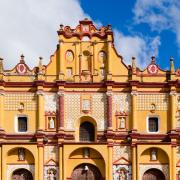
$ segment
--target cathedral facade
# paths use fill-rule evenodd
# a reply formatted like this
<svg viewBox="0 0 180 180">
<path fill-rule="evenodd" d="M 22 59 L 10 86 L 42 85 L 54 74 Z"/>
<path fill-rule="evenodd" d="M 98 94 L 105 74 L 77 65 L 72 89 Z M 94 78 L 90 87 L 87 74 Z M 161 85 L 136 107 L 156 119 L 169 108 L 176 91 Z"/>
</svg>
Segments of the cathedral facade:
<svg viewBox="0 0 180 180">
<path fill-rule="evenodd" d="M 154 180 L 158 178 L 164 180 L 180 180 L 180 69 L 174 69 L 174 59 L 170 59 L 169 70 L 162 70 L 156 63 L 155 57 L 151 58 L 147 67 L 143 70 L 137 67 L 135 58 L 133 56 L 131 65 L 126 65 L 123 61 L 123 57 L 118 54 L 114 46 L 113 32 L 110 25 L 97 29 L 91 20 L 83 19 L 74 30 L 68 26 L 60 25 L 58 32 L 59 43 L 56 50 L 49 60 L 49 64 L 44 66 L 40 57 L 38 66 L 30 70 L 25 61 L 25 57 L 22 55 L 18 64 L 11 70 L 4 70 L 3 65 L 3 59 L 0 60 L 0 176 L 2 180 L 20 179 L 29 180 L 97 180 Z"/>
</svg>

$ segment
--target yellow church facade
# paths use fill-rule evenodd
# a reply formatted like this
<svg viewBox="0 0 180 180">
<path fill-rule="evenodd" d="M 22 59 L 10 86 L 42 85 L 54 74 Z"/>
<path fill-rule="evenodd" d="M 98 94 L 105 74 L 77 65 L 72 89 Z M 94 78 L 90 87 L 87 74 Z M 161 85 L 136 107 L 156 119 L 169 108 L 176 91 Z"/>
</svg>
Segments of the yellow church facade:
<svg viewBox="0 0 180 180">
<path fill-rule="evenodd" d="M 156 63 L 155 57 L 151 58 L 147 67 L 143 70 L 137 67 L 135 58 L 133 56 L 131 65 L 126 65 L 123 61 L 123 57 L 118 54 L 114 46 L 113 32 L 110 25 L 97 29 L 91 20 L 83 19 L 74 30 L 68 26 L 60 25 L 58 32 L 59 43 L 55 52 L 50 58 L 49 63 L 44 66 L 40 57 L 38 66 L 31 69 L 26 65 L 24 56 L 22 55 L 18 64 L 11 70 L 4 70 L 3 65 L 3 59 L 0 60 L 0 179 L 5 180 L 33 180 L 115 180 L 154 180 L 158 178 L 162 180 L 180 180 L 180 69 L 174 69 L 174 60 L 170 59 L 169 70 L 162 70 Z"/>
</svg>

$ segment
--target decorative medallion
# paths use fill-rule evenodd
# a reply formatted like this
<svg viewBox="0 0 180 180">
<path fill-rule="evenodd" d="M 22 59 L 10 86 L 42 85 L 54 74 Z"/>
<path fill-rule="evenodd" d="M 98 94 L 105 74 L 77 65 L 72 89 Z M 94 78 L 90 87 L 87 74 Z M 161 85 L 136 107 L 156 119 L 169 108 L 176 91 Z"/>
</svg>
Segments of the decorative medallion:
<svg viewBox="0 0 180 180">
<path fill-rule="evenodd" d="M 104 64 L 106 60 L 107 57 L 105 52 L 104 51 L 100 51 L 98 55 L 98 58 L 99 62 Z"/>
<path fill-rule="evenodd" d="M 25 64 L 19 63 L 16 68 L 16 71 L 20 74 L 25 74 L 27 72 L 27 68 Z"/>
<path fill-rule="evenodd" d="M 89 32 L 89 25 L 82 25 L 82 31 L 85 32 Z"/>
<path fill-rule="evenodd" d="M 67 50 L 65 56 L 65 57 L 67 61 L 67 62 L 71 63 L 74 59 L 74 55 L 72 51 L 71 50 Z"/>
<path fill-rule="evenodd" d="M 158 69 L 157 65 L 153 64 L 150 64 L 148 67 L 148 71 L 149 73 L 155 75 L 153 74 L 157 74 L 158 70 Z"/>
</svg>

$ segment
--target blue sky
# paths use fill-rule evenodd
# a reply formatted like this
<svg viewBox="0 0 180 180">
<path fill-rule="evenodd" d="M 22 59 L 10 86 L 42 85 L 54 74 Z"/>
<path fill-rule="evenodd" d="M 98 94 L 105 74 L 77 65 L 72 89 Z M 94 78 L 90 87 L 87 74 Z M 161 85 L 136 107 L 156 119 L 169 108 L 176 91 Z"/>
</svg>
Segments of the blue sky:
<svg viewBox="0 0 180 180">
<path fill-rule="evenodd" d="M 156 56 L 156 61 L 162 69 L 168 69 L 170 56 L 174 58 L 176 68 L 180 66 L 180 15 L 180 0 L 113 0 L 109 1 L 103 0 L 34 0 L 18 0 L 14 1 L 8 0 L 0 0 L 0 26 L 1 30 L 0 37 L 0 57 L 3 57 L 5 66 L 8 69 L 14 67 L 19 61 L 20 56 L 23 52 L 25 56 L 26 63 L 31 67 L 38 65 L 38 57 L 42 55 L 44 64 L 48 63 L 50 55 L 55 51 L 58 40 L 57 31 L 60 24 L 69 25 L 74 28 L 78 23 L 78 21 L 87 17 L 93 20 L 98 26 L 103 25 L 111 24 L 113 28 L 115 39 L 115 45 L 118 53 L 122 55 L 126 64 L 130 64 L 132 55 L 136 57 L 138 65 L 143 69 L 150 63 L 151 56 Z"/>
</svg>

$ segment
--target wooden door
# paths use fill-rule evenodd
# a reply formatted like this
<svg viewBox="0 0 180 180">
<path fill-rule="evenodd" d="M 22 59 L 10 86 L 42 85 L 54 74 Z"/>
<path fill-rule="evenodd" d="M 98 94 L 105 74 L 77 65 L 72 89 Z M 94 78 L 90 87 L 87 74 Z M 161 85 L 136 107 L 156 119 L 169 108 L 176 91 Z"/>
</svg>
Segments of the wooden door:
<svg viewBox="0 0 180 180">
<path fill-rule="evenodd" d="M 12 176 L 12 180 L 33 180 L 33 178 L 31 172 L 27 171 L 29 170 L 23 169 L 19 169 L 15 171 L 14 172 Z"/>
<path fill-rule="evenodd" d="M 143 176 L 143 180 L 165 180 L 165 176 L 164 175 L 160 170 L 156 169 L 151 169 L 147 171 L 146 171 Z"/>
<path fill-rule="evenodd" d="M 74 169 L 74 170 L 71 177 L 72 180 L 101 180 L 103 179 L 101 174 L 98 168 L 92 165 L 86 165 L 88 168 L 88 170 L 85 170 L 85 164 L 81 165 Z"/>
</svg>

